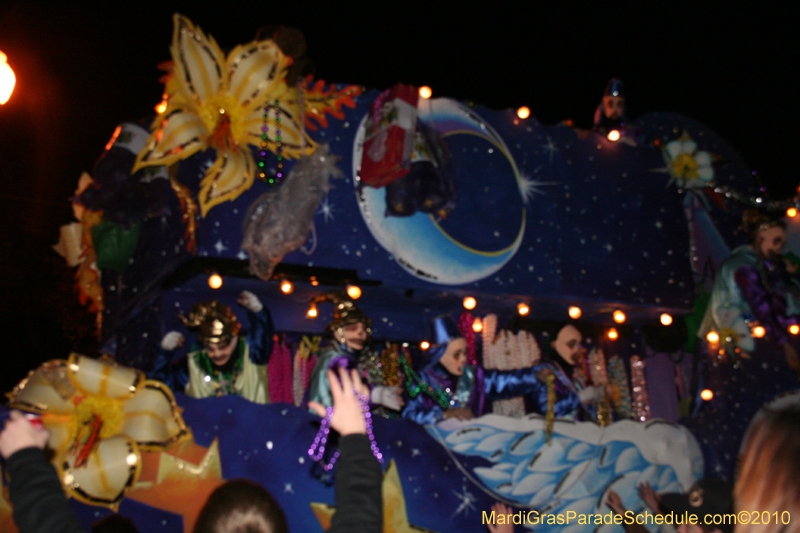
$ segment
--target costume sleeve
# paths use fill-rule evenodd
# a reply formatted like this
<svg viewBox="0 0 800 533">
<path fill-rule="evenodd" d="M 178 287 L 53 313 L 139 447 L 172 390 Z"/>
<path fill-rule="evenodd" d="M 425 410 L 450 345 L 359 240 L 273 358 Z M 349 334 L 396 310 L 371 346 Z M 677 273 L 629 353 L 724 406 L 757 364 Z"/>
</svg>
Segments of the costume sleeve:
<svg viewBox="0 0 800 533">
<path fill-rule="evenodd" d="M 382 477 L 381 466 L 371 452 L 369 438 L 361 433 L 342 437 L 339 444 L 340 457 L 336 465 L 336 510 L 327 533 L 383 533 Z"/>
<path fill-rule="evenodd" d="M 492 400 L 499 399 L 505 399 L 518 396 L 525 396 L 527 410 L 544 414 L 547 410 L 547 388 L 546 383 L 539 380 L 537 375 L 540 371 L 553 368 L 547 363 L 540 363 L 532 367 L 509 371 L 491 370 L 484 370 L 484 384 L 487 398 Z M 554 408 L 554 412 L 557 417 L 567 416 L 575 411 L 580 405 L 580 400 L 575 392 L 566 387 L 559 387 L 557 382 L 556 387 L 556 402 Z"/>
<path fill-rule="evenodd" d="M 433 425 L 444 419 L 444 410 L 430 398 L 421 392 L 416 398 L 409 398 L 402 412 L 402 417 L 412 420 L 422 425 Z"/>
<path fill-rule="evenodd" d="M 159 348 L 151 371 L 146 374 L 148 378 L 163 382 L 175 392 L 184 392 L 187 384 L 189 380 L 189 376 L 187 356 L 180 359 L 174 363 L 171 362 L 172 355 L 172 351 L 167 351 Z"/>
<path fill-rule="evenodd" d="M 265 305 L 260 312 L 256 313 L 248 311 L 248 317 L 250 321 L 250 329 L 247 335 L 247 341 L 249 345 L 249 352 L 251 361 L 255 364 L 260 365 L 267 365 L 273 348 L 275 330 L 269 309 Z"/>
<path fill-rule="evenodd" d="M 326 407 L 332 406 L 333 402 L 331 392 L 330 384 L 327 377 L 327 372 L 330 360 L 330 357 L 320 357 L 317 361 L 313 369 L 309 380 L 308 393 L 308 397 L 309 401 L 317 402 Z"/>
<path fill-rule="evenodd" d="M 761 279 L 759 272 L 755 267 L 747 265 L 742 267 L 737 270 L 734 277 L 737 285 L 759 323 L 766 329 L 767 338 L 772 339 L 776 346 L 781 346 L 788 341 L 787 330 L 782 327 L 775 312 L 781 309 L 785 310 L 786 304 L 785 299 L 780 295 L 773 295 L 768 292 Z"/>
<path fill-rule="evenodd" d="M 20 533 L 35 533 L 39 532 L 60 533 L 85 533 L 83 528 L 71 509 L 55 469 L 47 461 L 42 450 L 34 447 L 18 451 L 10 456 L 6 462 L 9 481 L 9 498 L 13 508 L 13 516 Z"/>
</svg>

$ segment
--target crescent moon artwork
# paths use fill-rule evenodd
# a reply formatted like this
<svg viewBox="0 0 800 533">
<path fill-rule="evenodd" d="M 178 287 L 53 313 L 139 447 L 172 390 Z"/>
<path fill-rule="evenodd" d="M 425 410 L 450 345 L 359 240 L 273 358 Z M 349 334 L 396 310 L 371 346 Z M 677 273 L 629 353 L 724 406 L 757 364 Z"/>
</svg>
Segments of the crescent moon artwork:
<svg viewBox="0 0 800 533">
<path fill-rule="evenodd" d="M 436 131 L 452 155 L 451 163 L 459 189 L 459 198 L 455 209 L 444 220 L 421 212 L 405 217 L 386 216 L 386 189 L 361 186 L 359 177 L 365 134 L 366 115 L 362 120 L 355 138 L 353 155 L 357 202 L 364 220 L 373 236 L 407 272 L 426 281 L 446 285 L 461 285 L 484 279 L 501 269 L 516 253 L 522 241 L 526 225 L 526 211 L 519 170 L 506 144 L 497 132 L 471 109 L 453 100 L 442 98 L 422 101 L 418 107 L 418 119 Z M 485 183 L 485 187 L 464 187 L 460 185 L 474 182 Z M 461 193 L 467 189 L 479 191 L 470 195 Z"/>
</svg>

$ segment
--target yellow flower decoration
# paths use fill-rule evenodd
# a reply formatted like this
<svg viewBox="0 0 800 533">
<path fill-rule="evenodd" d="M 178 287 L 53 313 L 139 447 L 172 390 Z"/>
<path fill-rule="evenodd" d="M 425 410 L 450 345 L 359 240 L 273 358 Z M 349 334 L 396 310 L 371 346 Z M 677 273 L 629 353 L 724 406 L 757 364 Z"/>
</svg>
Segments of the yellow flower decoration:
<svg viewBox="0 0 800 533">
<path fill-rule="evenodd" d="M 292 59 L 284 55 L 273 40 L 256 41 L 235 47 L 226 58 L 216 42 L 183 16 L 175 14 L 171 53 L 174 65 L 166 86 L 166 107 L 157 117 L 153 125 L 153 133 L 135 162 L 133 173 L 146 166 L 168 166 L 209 148 L 216 149 L 216 160 L 206 172 L 200 184 L 199 201 L 202 217 L 214 206 L 237 197 L 251 186 L 256 174 L 256 165 L 249 145 L 261 147 L 263 134 L 268 149 L 274 152 L 279 141 L 282 147 L 281 155 L 286 159 L 302 156 L 304 144 L 310 154 L 316 145 L 303 131 L 300 108 L 294 91 L 289 90 L 284 80 Z"/>
<path fill-rule="evenodd" d="M 171 391 L 161 382 L 146 380 L 140 371 L 72 353 L 68 361 L 57 360 L 46 363 L 31 373 L 9 394 L 10 406 L 39 414 L 43 423 L 52 433 L 47 446 L 54 451 L 54 464 L 69 495 L 86 503 L 116 508 L 138 479 L 142 465 L 141 450 L 159 450 L 189 435 Z"/>
</svg>

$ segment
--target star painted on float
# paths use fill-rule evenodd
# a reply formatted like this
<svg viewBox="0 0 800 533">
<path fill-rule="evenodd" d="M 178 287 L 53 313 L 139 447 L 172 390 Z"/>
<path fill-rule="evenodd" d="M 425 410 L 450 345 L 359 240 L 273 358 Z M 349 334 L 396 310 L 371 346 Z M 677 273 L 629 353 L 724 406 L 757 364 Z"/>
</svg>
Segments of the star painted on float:
<svg viewBox="0 0 800 533">
<path fill-rule="evenodd" d="M 559 151 L 554 142 L 548 134 L 547 137 L 547 143 L 540 146 L 549 152 L 549 158 L 551 165 L 553 161 L 553 157 L 554 153 Z"/>
<path fill-rule="evenodd" d="M 214 245 L 215 250 L 217 251 L 218 255 L 222 253 L 224 251 L 229 249 L 225 246 L 220 239 Z"/>
<path fill-rule="evenodd" d="M 451 491 L 461 502 L 452 515 L 451 518 L 463 512 L 465 516 L 468 514 L 469 510 L 477 510 L 473 503 L 477 503 L 477 499 L 472 493 L 468 492 L 466 486 L 462 484 L 462 492 L 460 493 L 453 490 Z"/>
<path fill-rule="evenodd" d="M 523 201 L 527 204 L 529 200 L 533 200 L 536 193 L 544 195 L 547 194 L 538 187 L 540 187 L 557 184 L 559 182 L 551 181 L 540 181 L 524 174 L 520 174 L 518 182 Z"/>
<path fill-rule="evenodd" d="M 416 448 L 412 448 L 412 457 L 414 457 L 421 456 L 422 454 L 420 450 Z"/>
<path fill-rule="evenodd" d="M 333 212 L 334 204 L 329 203 L 327 195 L 322 201 L 319 209 L 316 214 L 323 214 L 325 223 L 327 224 L 329 220 L 334 220 Z"/>
<path fill-rule="evenodd" d="M 663 227 L 663 223 L 659 220 L 656 220 L 654 224 L 654 225 L 657 229 L 661 229 Z"/>
<path fill-rule="evenodd" d="M 407 514 L 406 504 L 399 474 L 394 460 L 392 460 L 383 475 L 382 496 L 384 523 L 383 533 L 403 533 L 420 532 L 435 533 L 431 530 L 409 524 Z M 328 530 L 331 525 L 331 520 L 336 510 L 335 506 L 316 502 L 310 504 L 323 529 Z"/>
<path fill-rule="evenodd" d="M 236 258 L 242 260 L 246 260 L 250 257 L 242 250 L 236 255 Z"/>
<path fill-rule="evenodd" d="M 218 440 L 214 439 L 210 447 L 206 448 L 198 445 L 192 440 L 177 443 L 165 451 L 158 453 L 143 453 L 143 469 L 138 483 L 128 495 L 131 499 L 162 510 L 182 515 L 185 533 L 192 532 L 200 509 L 196 502 L 206 500 L 211 493 L 224 482 L 222 475 Z"/>
<path fill-rule="evenodd" d="M 284 486 L 284 493 L 289 493 L 293 495 L 295 494 L 291 483 L 285 483 Z"/>
</svg>

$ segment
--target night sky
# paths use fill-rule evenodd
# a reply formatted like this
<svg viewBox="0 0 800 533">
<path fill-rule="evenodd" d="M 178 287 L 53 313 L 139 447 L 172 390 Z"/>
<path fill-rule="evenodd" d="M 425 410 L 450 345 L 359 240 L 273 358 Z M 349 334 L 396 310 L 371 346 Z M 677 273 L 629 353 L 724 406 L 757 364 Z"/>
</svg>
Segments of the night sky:
<svg viewBox="0 0 800 533">
<path fill-rule="evenodd" d="M 554 6 L 538 2 L 512 8 L 496 2 L 471 10 L 444 9 L 435 4 L 328 2 L 320 9 L 315 3 L 223 2 L 218 4 L 129 2 L 111 8 L 112 3 L 5 1 L 0 5 L 0 46 L 16 73 L 18 83 L 9 103 L 0 108 L 0 209 L 3 223 L 0 280 L 5 303 L 0 314 L 5 369 L 0 374 L 0 391 L 5 391 L 41 361 L 66 356 L 71 349 L 91 353 L 93 321 L 71 294 L 72 272 L 50 248 L 58 239 L 58 227 L 72 220 L 70 197 L 82 171 L 89 171 L 118 123 L 151 115 L 162 93 L 158 63 L 169 59 L 173 12 L 181 12 L 227 49 L 252 40 L 261 27 L 294 26 L 304 31 L 317 77 L 330 82 L 358 84 L 384 90 L 398 82 L 432 86 L 435 95 L 475 102 L 496 109 L 528 105 L 537 119 L 548 124 L 571 118 L 577 126 L 588 127 L 607 80 L 614 75 L 625 80 L 629 119 L 654 111 L 675 111 L 705 123 L 730 143 L 759 175 L 773 199 L 791 198 L 798 183 L 794 162 L 800 81 L 794 75 L 800 49 L 791 6 L 765 14 L 742 8 L 736 11 L 681 6 L 676 3 L 651 4 L 632 10 L 617 2 L 602 3 L 590 13 L 574 5 Z"/>
</svg>

